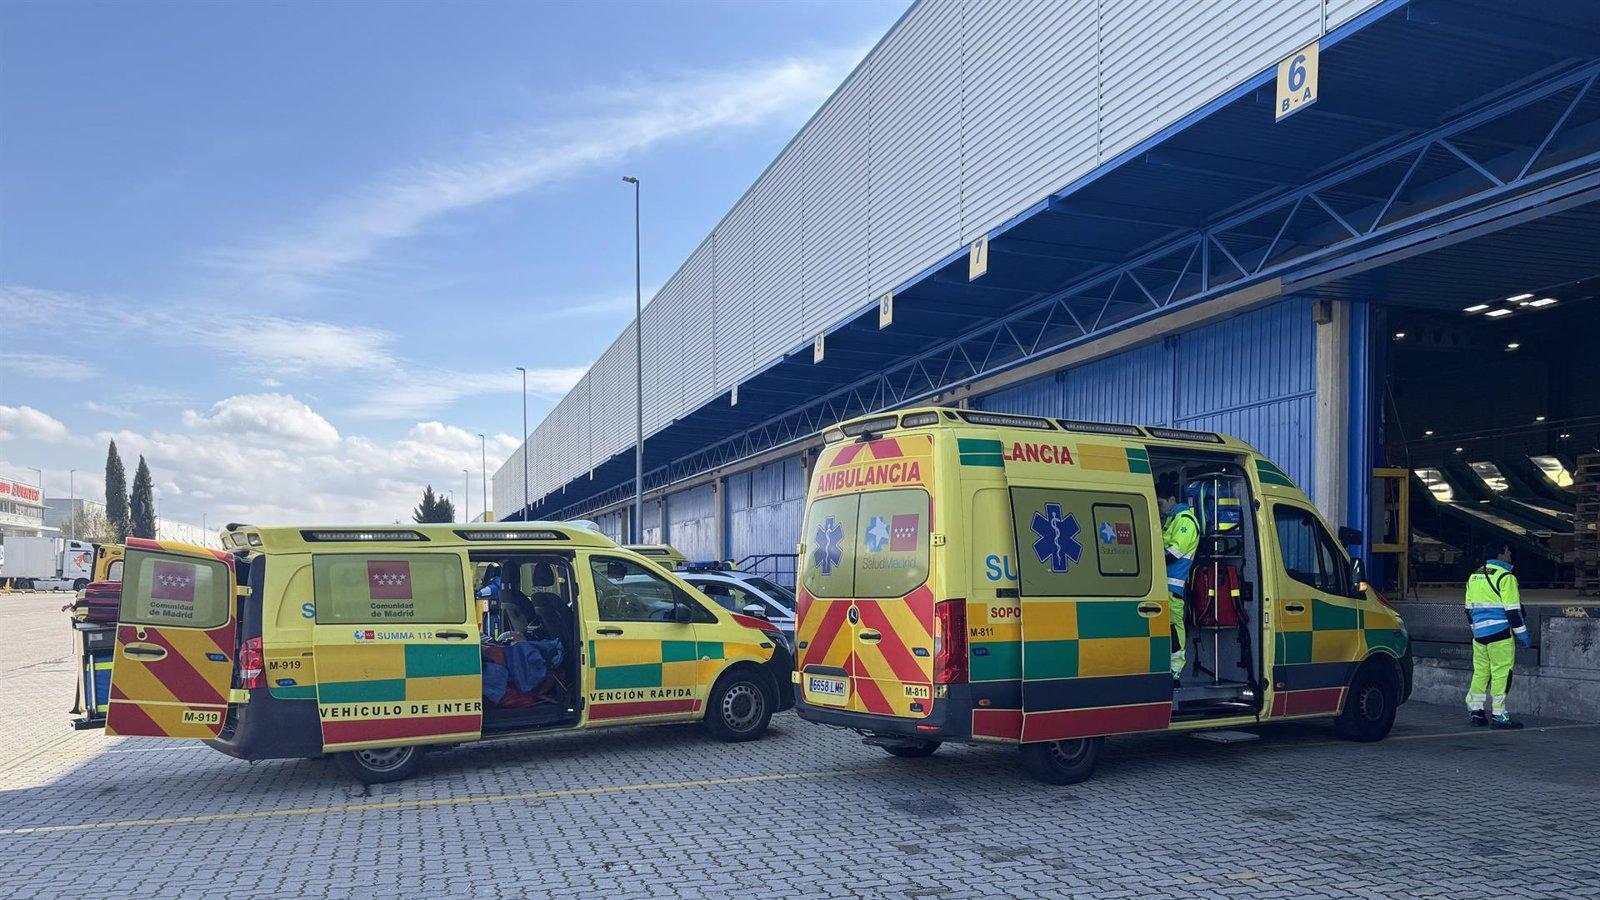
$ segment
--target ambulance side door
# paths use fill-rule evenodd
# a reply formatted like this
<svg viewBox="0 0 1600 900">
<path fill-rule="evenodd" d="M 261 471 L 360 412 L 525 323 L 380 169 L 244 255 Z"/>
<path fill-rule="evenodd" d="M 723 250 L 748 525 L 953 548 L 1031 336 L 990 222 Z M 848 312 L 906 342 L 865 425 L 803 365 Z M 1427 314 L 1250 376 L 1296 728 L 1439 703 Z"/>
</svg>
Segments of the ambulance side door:
<svg viewBox="0 0 1600 900">
<path fill-rule="evenodd" d="M 708 685 L 699 684 L 700 655 L 695 621 L 679 621 L 679 609 L 693 616 L 696 607 L 710 615 L 653 564 L 617 555 L 594 553 L 578 557 L 580 587 L 587 637 L 585 656 L 589 689 L 586 696 L 587 721 L 591 724 L 667 721 L 691 718 L 698 714 Z"/>
<path fill-rule="evenodd" d="M 1362 650 L 1361 612 L 1350 583 L 1349 564 L 1315 511 L 1302 503 L 1271 499 L 1272 540 L 1276 547 L 1275 587 L 1270 598 L 1273 648 L 1271 716 L 1276 717 L 1326 714 L 1342 708 L 1343 695 Z"/>
</svg>

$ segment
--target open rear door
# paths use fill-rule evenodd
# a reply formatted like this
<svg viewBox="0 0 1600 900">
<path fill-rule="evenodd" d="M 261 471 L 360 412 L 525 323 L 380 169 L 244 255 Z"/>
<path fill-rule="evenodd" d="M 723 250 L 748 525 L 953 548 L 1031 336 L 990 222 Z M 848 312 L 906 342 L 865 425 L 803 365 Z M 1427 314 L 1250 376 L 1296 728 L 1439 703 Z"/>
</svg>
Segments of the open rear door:
<svg viewBox="0 0 1600 900">
<path fill-rule="evenodd" d="M 313 555 L 315 623 L 313 639 L 319 712 L 324 749 L 329 752 L 414 744 L 453 743 L 479 739 L 482 726 L 482 684 L 479 621 L 467 588 L 464 559 L 458 554 L 437 552 L 379 553 L 334 553 Z"/>
<path fill-rule="evenodd" d="M 210 739 L 216 737 L 225 719 L 234 670 L 237 579 L 232 556 L 194 545 L 129 538 L 122 572 L 123 582 L 114 650 L 107 733 L 113 735 Z"/>
</svg>

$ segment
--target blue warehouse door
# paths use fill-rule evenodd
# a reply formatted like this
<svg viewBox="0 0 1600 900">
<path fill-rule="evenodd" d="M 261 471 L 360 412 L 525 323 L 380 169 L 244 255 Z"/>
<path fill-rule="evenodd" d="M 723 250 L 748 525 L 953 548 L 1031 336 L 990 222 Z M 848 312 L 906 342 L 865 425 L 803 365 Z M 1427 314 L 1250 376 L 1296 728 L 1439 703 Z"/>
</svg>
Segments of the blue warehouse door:
<svg viewBox="0 0 1600 900">
<path fill-rule="evenodd" d="M 708 483 L 666 497 L 667 531 L 667 542 L 691 560 L 705 560 L 718 558 L 716 534 L 714 485 Z"/>
<path fill-rule="evenodd" d="M 789 586 L 793 586 L 795 569 L 792 555 L 799 540 L 804 511 L 805 479 L 800 457 L 792 457 L 731 476 L 727 479 L 729 558 Z"/>
<path fill-rule="evenodd" d="M 1246 440 L 1273 460 L 1305 490 L 1312 486 L 1315 391 L 1315 330 L 1309 301 L 1293 298 L 989 394 L 975 402 L 981 409 L 1080 419 L 1162 425 L 1224 432 Z"/>
</svg>

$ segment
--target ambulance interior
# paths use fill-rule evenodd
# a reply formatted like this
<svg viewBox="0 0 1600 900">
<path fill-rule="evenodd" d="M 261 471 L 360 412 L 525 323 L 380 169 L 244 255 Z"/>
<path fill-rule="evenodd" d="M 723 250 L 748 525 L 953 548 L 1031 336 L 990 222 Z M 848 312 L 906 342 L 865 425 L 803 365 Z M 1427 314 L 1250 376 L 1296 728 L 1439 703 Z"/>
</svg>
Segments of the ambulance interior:
<svg viewBox="0 0 1600 900">
<path fill-rule="evenodd" d="M 1185 589 L 1187 632 L 1185 665 L 1174 693 L 1174 721 L 1246 714 L 1259 710 L 1261 659 L 1261 605 L 1259 543 L 1253 516 L 1245 514 L 1252 504 L 1245 468 L 1235 459 L 1223 454 L 1150 450 L 1153 477 L 1160 483 L 1163 478 L 1176 477 L 1184 501 L 1194 510 L 1202 533 Z"/>
<path fill-rule="evenodd" d="M 483 730 L 487 733 L 569 723 L 579 717 L 577 699 L 580 682 L 577 602 L 571 555 L 485 552 L 470 556 L 478 566 L 480 599 L 487 601 L 482 618 Z"/>
</svg>

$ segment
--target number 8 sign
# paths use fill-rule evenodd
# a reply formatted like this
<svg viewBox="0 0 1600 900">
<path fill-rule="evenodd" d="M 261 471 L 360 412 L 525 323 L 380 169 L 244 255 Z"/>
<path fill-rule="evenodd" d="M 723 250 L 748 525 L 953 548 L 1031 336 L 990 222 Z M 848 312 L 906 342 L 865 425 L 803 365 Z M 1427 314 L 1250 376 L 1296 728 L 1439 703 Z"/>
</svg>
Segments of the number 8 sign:
<svg viewBox="0 0 1600 900">
<path fill-rule="evenodd" d="M 1279 121 L 1315 102 L 1318 94 L 1319 41 L 1313 43 L 1291 54 L 1279 63 L 1277 74 L 1277 99 L 1275 107 L 1275 120 Z"/>
</svg>

